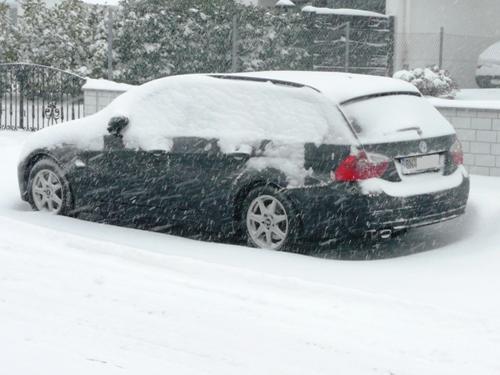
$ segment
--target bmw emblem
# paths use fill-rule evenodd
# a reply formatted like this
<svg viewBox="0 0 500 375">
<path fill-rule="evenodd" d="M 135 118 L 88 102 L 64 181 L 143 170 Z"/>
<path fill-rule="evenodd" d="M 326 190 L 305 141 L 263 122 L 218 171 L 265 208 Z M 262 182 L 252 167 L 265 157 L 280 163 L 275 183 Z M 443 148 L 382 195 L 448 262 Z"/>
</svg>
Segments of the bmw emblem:
<svg viewBox="0 0 500 375">
<path fill-rule="evenodd" d="M 421 141 L 419 145 L 419 150 L 423 153 L 427 153 L 428 149 L 428 146 L 426 142 L 425 141 Z"/>
</svg>

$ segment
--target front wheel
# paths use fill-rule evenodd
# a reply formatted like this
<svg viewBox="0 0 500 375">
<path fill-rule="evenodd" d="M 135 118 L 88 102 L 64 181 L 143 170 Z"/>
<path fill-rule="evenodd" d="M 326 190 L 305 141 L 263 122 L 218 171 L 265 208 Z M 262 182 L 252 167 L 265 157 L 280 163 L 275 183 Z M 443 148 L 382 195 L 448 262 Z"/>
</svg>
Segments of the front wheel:
<svg viewBox="0 0 500 375">
<path fill-rule="evenodd" d="M 243 214 L 242 221 L 244 225 L 248 243 L 252 246 L 265 249 L 278 250 L 289 250 L 294 238 L 296 238 L 298 229 L 298 220 L 293 208 L 287 199 L 280 194 L 278 190 L 270 187 L 261 187 L 250 192 L 243 205 Z"/>
<path fill-rule="evenodd" d="M 34 210 L 49 212 L 55 214 L 68 214 L 71 208 L 71 195 L 68 181 L 67 181 L 61 168 L 53 161 L 49 159 L 42 159 L 36 163 L 30 171 L 28 184 L 29 202 Z"/>
</svg>

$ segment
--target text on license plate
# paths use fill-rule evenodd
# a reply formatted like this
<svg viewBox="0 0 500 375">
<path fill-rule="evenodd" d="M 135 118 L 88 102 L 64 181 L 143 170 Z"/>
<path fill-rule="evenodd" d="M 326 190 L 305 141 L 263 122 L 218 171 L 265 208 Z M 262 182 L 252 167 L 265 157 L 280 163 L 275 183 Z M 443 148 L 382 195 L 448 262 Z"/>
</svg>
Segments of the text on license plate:
<svg viewBox="0 0 500 375">
<path fill-rule="evenodd" d="M 441 155 L 437 154 L 428 155 L 409 157 L 401 159 L 402 170 L 403 174 L 409 174 L 418 173 L 430 170 L 438 170 L 443 167 L 442 159 Z"/>
</svg>

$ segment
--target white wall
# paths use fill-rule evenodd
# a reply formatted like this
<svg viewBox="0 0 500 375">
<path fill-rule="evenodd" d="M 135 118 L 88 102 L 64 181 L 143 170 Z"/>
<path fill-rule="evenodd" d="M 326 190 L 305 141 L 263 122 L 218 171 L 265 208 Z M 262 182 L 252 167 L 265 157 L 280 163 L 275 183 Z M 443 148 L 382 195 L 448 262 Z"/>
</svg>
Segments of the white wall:
<svg viewBox="0 0 500 375">
<path fill-rule="evenodd" d="M 470 108 L 448 108 L 437 108 L 454 126 L 457 132 L 457 136 L 461 141 L 464 153 L 464 163 L 466 167 L 471 173 L 479 175 L 500 177 L 500 110 L 497 109 L 485 110 Z"/>
<path fill-rule="evenodd" d="M 395 69 L 401 69 L 406 63 L 411 67 L 425 66 L 439 63 L 439 35 L 440 27 L 444 27 L 445 31 L 444 50 L 444 62 L 443 67 L 449 70 L 456 79 L 461 87 L 475 87 L 475 70 L 478 56 L 483 50 L 496 41 L 500 40 L 500 0 L 387 0 L 387 14 L 396 16 L 396 36 Z"/>
</svg>

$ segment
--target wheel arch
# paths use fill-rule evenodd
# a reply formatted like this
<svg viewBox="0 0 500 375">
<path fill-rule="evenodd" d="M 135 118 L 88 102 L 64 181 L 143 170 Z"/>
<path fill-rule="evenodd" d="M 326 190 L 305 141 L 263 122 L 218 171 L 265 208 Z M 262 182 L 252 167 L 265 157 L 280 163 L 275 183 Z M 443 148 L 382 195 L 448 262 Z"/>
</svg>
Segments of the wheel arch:
<svg viewBox="0 0 500 375">
<path fill-rule="evenodd" d="M 255 179 L 257 180 L 250 181 L 246 184 L 240 187 L 236 193 L 233 199 L 233 208 L 234 206 L 233 219 L 236 220 L 240 220 L 242 214 L 243 204 L 246 198 L 250 192 L 257 188 L 262 187 L 269 186 L 278 189 L 282 189 L 277 183 L 264 180 L 265 179 Z"/>
<path fill-rule="evenodd" d="M 240 175 L 237 181 L 237 187 L 232 198 L 232 205 L 233 209 L 232 216 L 233 221 L 237 228 L 242 217 L 243 204 L 246 198 L 254 189 L 268 186 L 282 191 L 286 190 L 288 182 L 286 176 L 282 171 L 273 168 L 269 168 L 257 173 L 254 171 L 250 173 Z M 296 202 L 287 195 L 286 198 L 296 212 L 301 212 Z M 298 220 L 301 226 L 303 225 L 300 214 Z"/>
<path fill-rule="evenodd" d="M 19 181 L 22 187 L 21 190 L 22 199 L 27 200 L 28 198 L 28 188 L 29 178 L 32 168 L 40 161 L 44 159 L 50 160 L 60 166 L 60 164 L 55 157 L 45 150 L 36 150 L 29 155 L 23 162 L 20 168 L 19 173 Z"/>
</svg>

